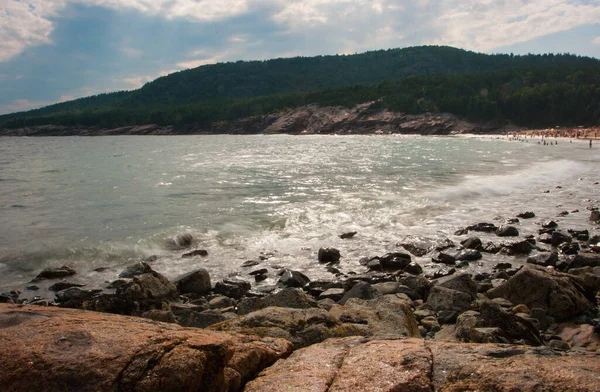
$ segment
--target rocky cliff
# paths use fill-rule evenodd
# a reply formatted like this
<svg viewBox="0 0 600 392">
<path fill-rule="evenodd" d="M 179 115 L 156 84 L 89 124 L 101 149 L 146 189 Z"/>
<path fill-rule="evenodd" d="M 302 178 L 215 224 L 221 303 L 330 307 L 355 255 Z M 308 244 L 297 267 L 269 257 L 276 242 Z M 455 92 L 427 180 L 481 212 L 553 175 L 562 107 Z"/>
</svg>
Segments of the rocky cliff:
<svg viewBox="0 0 600 392">
<path fill-rule="evenodd" d="M 223 121 L 200 125 L 188 125 L 180 127 L 156 125 L 152 124 L 109 129 L 98 127 L 48 125 L 14 129 L 0 129 L 0 136 L 95 136 L 118 135 L 165 135 L 188 134 L 354 134 L 407 134 L 440 135 L 467 133 L 485 133 L 505 130 L 504 125 L 474 123 L 450 114 L 429 113 L 414 115 L 372 108 L 372 103 L 365 103 L 349 109 L 342 107 L 321 107 L 310 105 L 261 116 L 250 117 L 232 121 Z"/>
</svg>

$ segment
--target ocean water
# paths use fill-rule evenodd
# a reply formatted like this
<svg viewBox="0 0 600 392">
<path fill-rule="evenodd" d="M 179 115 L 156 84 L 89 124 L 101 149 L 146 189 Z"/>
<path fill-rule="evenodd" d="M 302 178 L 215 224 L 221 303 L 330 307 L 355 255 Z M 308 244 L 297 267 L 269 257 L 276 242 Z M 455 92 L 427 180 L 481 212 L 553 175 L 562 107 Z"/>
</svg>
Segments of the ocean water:
<svg viewBox="0 0 600 392">
<path fill-rule="evenodd" d="M 587 207 L 600 205 L 600 153 L 581 141 L 559 140 L 558 145 L 542 146 L 536 138 L 523 142 L 493 137 L 347 136 L 150 136 L 30 138 L 0 138 L 0 291 L 22 288 L 45 267 L 69 265 L 79 272 L 69 280 L 101 288 L 116 277 L 126 266 L 152 255 L 158 256 L 152 267 L 171 278 L 198 268 L 208 268 L 214 281 L 235 275 L 251 281 L 241 263 L 267 255 L 261 266 L 269 269 L 270 278 L 262 284 L 274 284 L 278 267 L 296 268 L 314 279 L 334 279 L 315 258 L 321 246 L 338 247 L 343 255 L 339 268 L 343 272 L 365 272 L 358 259 L 403 249 L 396 244 L 412 239 L 429 243 L 446 238 L 461 240 L 452 233 L 464 226 L 501 217 L 513 217 L 526 210 L 534 211 L 538 217 L 517 224 L 523 235 L 536 233 L 542 220 L 559 219 L 561 227 L 594 230 L 589 221 Z M 192 232 L 197 241 L 192 248 L 209 250 L 206 258 L 181 259 L 181 255 L 190 249 L 176 249 L 171 240 L 179 233 Z M 482 261 L 471 264 L 470 270 L 485 269 L 499 261 L 524 262 L 514 257 L 485 255 Z M 340 233 L 357 230 L 358 234 L 351 240 L 339 239 Z M 428 265 L 431 257 L 413 258 L 422 265 Z M 556 219 L 559 211 L 581 211 Z M 494 235 L 480 237 L 501 243 Z M 104 266 L 104 272 L 93 271 Z"/>
</svg>

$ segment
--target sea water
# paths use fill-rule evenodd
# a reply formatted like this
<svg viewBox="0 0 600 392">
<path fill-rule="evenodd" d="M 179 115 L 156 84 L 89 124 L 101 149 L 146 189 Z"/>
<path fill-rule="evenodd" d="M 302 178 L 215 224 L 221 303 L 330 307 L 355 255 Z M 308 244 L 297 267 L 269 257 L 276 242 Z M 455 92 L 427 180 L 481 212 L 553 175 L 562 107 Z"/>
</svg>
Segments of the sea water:
<svg viewBox="0 0 600 392">
<path fill-rule="evenodd" d="M 505 137 L 332 136 L 244 136 L 218 135 L 210 136 L 156 136 L 0 138 L 0 290 L 21 289 L 44 268 L 68 265 L 78 272 L 69 280 L 86 284 L 91 288 L 102 288 L 127 266 L 156 254 L 152 267 L 169 278 L 200 268 L 206 268 L 214 281 L 232 276 L 251 280 L 241 265 L 246 260 L 266 258 L 258 268 L 269 268 L 269 279 L 261 284 L 274 284 L 277 268 L 286 267 L 301 271 L 313 279 L 334 279 L 316 257 L 319 247 L 330 246 L 339 248 L 343 257 L 338 268 L 344 273 L 365 271 L 359 259 L 404 249 L 397 244 L 413 240 L 428 244 L 446 238 L 461 241 L 453 232 L 464 226 L 485 221 L 500 225 L 499 217 L 508 218 L 527 210 L 535 211 L 536 218 L 516 224 L 523 235 L 536 233 L 541 221 L 558 218 L 562 227 L 592 229 L 586 207 L 599 206 L 600 154 L 585 142 L 560 139 L 556 145 L 538 144 L 539 139 L 512 141 Z M 192 248 L 207 249 L 209 257 L 180 258 L 188 249 L 174 248 L 172 238 L 188 231 L 197 238 Z M 486 255 L 482 261 L 472 264 L 470 269 L 487 268 L 506 257 Z M 354 239 L 341 240 L 340 233 L 356 231 Z M 413 259 L 423 265 L 431 263 L 431 255 Z M 565 217 L 556 218 L 559 212 L 576 210 Z M 525 260 L 509 258 L 514 264 Z M 486 239 L 502 242 L 493 235 Z"/>
</svg>

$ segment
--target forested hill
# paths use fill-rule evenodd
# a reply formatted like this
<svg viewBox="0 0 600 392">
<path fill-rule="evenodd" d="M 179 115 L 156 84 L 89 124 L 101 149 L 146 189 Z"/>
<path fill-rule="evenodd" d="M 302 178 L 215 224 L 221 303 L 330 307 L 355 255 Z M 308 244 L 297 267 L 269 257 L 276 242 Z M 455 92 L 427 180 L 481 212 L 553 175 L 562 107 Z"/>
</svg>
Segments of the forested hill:
<svg viewBox="0 0 600 392">
<path fill-rule="evenodd" d="M 409 48 L 377 51 L 354 55 L 305 57 L 208 65 L 158 78 L 135 91 L 104 94 L 63 103 L 32 111 L 0 116 L 0 127 L 10 128 L 48 124 L 96 126 L 111 127 L 152 123 L 170 125 L 205 124 L 211 121 L 230 120 L 310 104 L 347 106 L 370 101 L 378 101 L 378 107 L 410 113 L 435 112 L 441 111 L 481 120 L 505 119 L 524 125 L 585 124 L 600 122 L 600 60 L 572 55 L 487 55 L 449 47 L 424 46 Z"/>
</svg>

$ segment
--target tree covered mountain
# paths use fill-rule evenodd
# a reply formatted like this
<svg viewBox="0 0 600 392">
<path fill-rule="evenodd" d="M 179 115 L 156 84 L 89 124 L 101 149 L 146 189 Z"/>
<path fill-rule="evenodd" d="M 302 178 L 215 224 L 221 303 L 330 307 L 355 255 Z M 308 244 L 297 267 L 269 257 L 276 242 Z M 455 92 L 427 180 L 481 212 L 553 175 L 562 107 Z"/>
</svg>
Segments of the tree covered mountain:
<svg viewBox="0 0 600 392">
<path fill-rule="evenodd" d="M 63 103 L 32 111 L 0 116 L 0 127 L 12 128 L 45 124 L 113 127 L 151 123 L 165 125 L 207 124 L 213 121 L 236 119 L 314 103 L 322 106 L 335 105 L 349 106 L 374 101 L 373 110 L 385 108 L 410 113 L 447 112 L 479 120 L 509 120 L 518 124 L 533 126 L 591 124 L 600 123 L 600 60 L 570 55 L 488 55 L 447 47 L 427 46 L 377 51 L 354 55 L 305 57 L 208 65 L 158 78 L 135 91 L 104 94 Z"/>
</svg>

